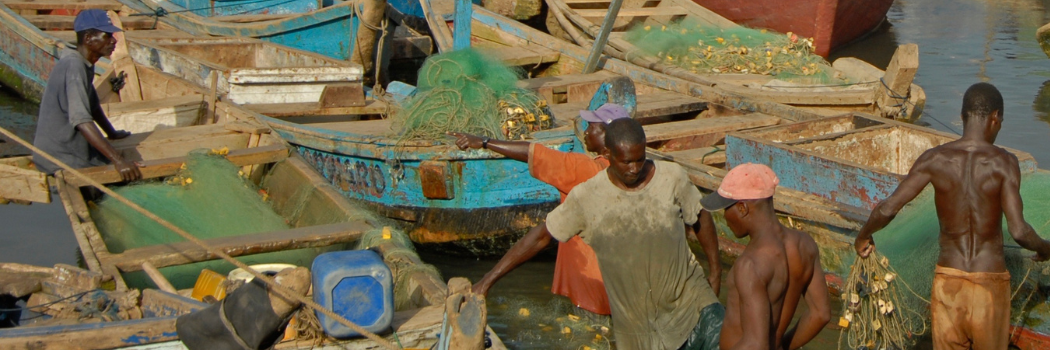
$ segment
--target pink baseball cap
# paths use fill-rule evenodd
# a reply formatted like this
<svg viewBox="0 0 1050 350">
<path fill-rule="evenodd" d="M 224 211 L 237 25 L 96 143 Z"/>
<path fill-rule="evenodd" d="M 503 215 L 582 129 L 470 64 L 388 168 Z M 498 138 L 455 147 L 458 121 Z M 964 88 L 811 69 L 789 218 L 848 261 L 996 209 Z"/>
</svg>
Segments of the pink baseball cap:
<svg viewBox="0 0 1050 350">
<path fill-rule="evenodd" d="M 702 207 L 710 212 L 727 208 L 739 201 L 769 198 L 773 196 L 779 180 L 774 172 L 767 165 L 747 163 L 732 168 L 722 181 L 717 191 L 704 197 L 701 201 Z"/>
<path fill-rule="evenodd" d="M 629 114 L 625 108 L 617 104 L 611 103 L 606 103 L 594 111 L 585 110 L 581 110 L 580 113 L 581 118 L 587 122 L 608 124 L 617 119 L 630 118 Z"/>
</svg>

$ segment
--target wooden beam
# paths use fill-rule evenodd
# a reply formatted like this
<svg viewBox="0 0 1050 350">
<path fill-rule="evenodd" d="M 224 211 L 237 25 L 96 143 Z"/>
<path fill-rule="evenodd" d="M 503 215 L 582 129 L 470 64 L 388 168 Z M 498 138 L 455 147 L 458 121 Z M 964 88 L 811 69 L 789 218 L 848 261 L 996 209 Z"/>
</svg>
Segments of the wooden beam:
<svg viewBox="0 0 1050 350">
<path fill-rule="evenodd" d="M 22 17 L 35 26 L 43 30 L 73 30 L 73 24 L 76 16 L 56 15 L 30 15 Z M 152 29 L 155 22 L 152 18 L 143 16 L 139 17 L 133 17 L 121 16 L 120 19 L 124 29 Z"/>
<path fill-rule="evenodd" d="M 357 241 L 363 233 L 374 228 L 370 225 L 362 222 L 343 223 L 306 227 L 262 233 L 249 234 L 238 236 L 217 238 L 204 240 L 207 246 L 224 252 L 233 257 L 279 251 L 315 247 L 321 247 Z M 170 244 L 156 245 L 128 250 L 118 254 L 114 254 L 103 260 L 102 264 L 112 264 L 125 273 L 142 269 L 142 264 L 147 262 L 159 268 L 218 259 L 217 256 L 191 242 L 180 242 Z"/>
<path fill-rule="evenodd" d="M 641 17 L 664 16 L 683 16 L 689 14 L 686 10 L 679 6 L 668 6 L 664 7 L 653 7 L 633 8 L 621 9 L 616 17 Z M 584 17 L 591 18 L 605 18 L 607 11 L 606 9 L 576 9 L 575 11 Z"/>
<path fill-rule="evenodd" d="M 279 161 L 288 157 L 288 150 L 286 146 L 279 144 L 248 149 L 233 150 L 225 157 L 237 166 L 269 163 Z M 163 177 L 175 174 L 185 161 L 187 157 L 176 157 L 163 159 L 143 161 L 140 169 L 144 179 Z M 119 183 L 123 181 L 120 175 L 112 165 L 80 169 L 80 172 L 96 181 L 105 184 Z M 72 185 L 78 187 L 89 186 L 86 182 L 69 174 L 65 179 Z"/>
<path fill-rule="evenodd" d="M 689 120 L 648 125 L 644 126 L 647 142 L 663 141 L 692 136 L 727 132 L 777 124 L 780 118 L 758 113 L 754 113 L 741 116 L 704 118 L 698 118 Z"/>
<path fill-rule="evenodd" d="M 895 117 L 903 110 L 902 105 L 908 101 L 909 90 L 918 68 L 919 62 L 919 54 L 917 44 L 912 43 L 899 46 L 887 67 L 881 83 L 877 85 L 875 96 L 876 102 L 875 111 L 885 117 Z"/>
<path fill-rule="evenodd" d="M 177 294 L 178 292 L 171 284 L 163 275 L 158 269 L 148 262 L 145 262 L 141 264 L 142 269 L 154 283 L 159 289 L 169 293 Z"/>
<path fill-rule="evenodd" d="M 110 11 L 119 11 L 123 5 L 117 1 L 111 0 L 81 0 L 77 1 L 61 0 L 3 0 L 2 3 L 13 10 L 53 10 L 57 9 L 74 10 L 99 9 Z"/>
<path fill-rule="evenodd" d="M 31 161 L 31 157 L 20 157 L 0 159 L 0 199 L 6 200 L 29 201 L 43 203 L 51 203 L 51 195 L 47 175 L 41 172 L 36 170 Z"/>
<path fill-rule="evenodd" d="M 389 111 L 387 104 L 381 101 L 373 100 L 365 100 L 364 106 L 356 107 L 339 107 L 323 108 L 317 103 L 297 103 L 275 104 L 251 104 L 241 106 L 251 111 L 273 117 L 319 116 L 334 115 L 386 115 Z"/>
<path fill-rule="evenodd" d="M 707 102 L 694 97 L 673 92 L 660 92 L 658 93 L 638 95 L 636 109 L 633 118 L 638 119 L 652 118 L 671 115 L 701 111 L 707 109 Z M 583 101 L 549 105 L 555 117 L 564 120 L 570 120 L 576 117 L 579 111 L 587 109 L 589 101 Z"/>
<path fill-rule="evenodd" d="M 177 317 L 172 316 L 161 318 L 152 318 L 123 321 L 80 324 L 46 327 L 23 327 L 0 330 L 0 349 L 64 349 L 87 348 L 120 348 L 148 343 L 177 340 L 175 325 Z"/>
</svg>

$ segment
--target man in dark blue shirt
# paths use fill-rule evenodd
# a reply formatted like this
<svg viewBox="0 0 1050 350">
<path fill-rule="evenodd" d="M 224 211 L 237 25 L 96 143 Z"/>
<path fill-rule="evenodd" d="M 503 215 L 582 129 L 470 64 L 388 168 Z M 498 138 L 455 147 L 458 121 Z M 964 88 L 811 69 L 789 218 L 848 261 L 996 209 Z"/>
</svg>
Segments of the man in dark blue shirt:
<svg viewBox="0 0 1050 350">
<path fill-rule="evenodd" d="M 109 56 L 115 48 L 116 40 L 112 34 L 122 30 L 112 24 L 105 11 L 92 9 L 83 11 L 75 18 L 74 29 L 77 34 L 77 49 L 60 51 L 60 58 L 49 78 L 41 103 L 34 143 L 36 147 L 76 169 L 113 163 L 124 181 L 132 181 L 141 178 L 141 173 L 134 162 L 126 160 L 103 136 L 104 131 L 110 140 L 122 139 L 130 135 L 128 131 L 114 129 L 104 113 L 93 85 L 94 65 L 101 57 Z M 41 171 L 52 175 L 59 167 L 35 153 L 33 161 Z"/>
</svg>

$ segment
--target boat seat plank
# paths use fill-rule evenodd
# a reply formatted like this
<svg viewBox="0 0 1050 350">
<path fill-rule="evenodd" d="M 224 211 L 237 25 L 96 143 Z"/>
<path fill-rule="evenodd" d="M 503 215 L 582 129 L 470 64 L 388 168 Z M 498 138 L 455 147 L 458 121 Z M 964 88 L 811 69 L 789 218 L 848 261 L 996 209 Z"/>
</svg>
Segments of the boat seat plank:
<svg viewBox="0 0 1050 350">
<path fill-rule="evenodd" d="M 237 166 L 261 164 L 279 161 L 288 157 L 288 148 L 281 143 L 267 146 L 256 147 L 248 149 L 232 150 L 225 157 Z M 146 160 L 141 162 L 143 166 L 139 168 L 144 179 L 163 177 L 175 174 L 185 161 L 185 157 L 177 157 L 155 160 Z M 112 165 L 78 169 L 82 174 L 94 180 L 104 184 L 108 184 L 121 182 L 122 178 Z M 71 185 L 79 187 L 88 186 L 87 182 L 75 176 L 70 175 L 65 178 Z"/>
<path fill-rule="evenodd" d="M 557 76 L 526 79 L 522 80 L 517 83 L 518 87 L 529 90 L 533 90 L 552 89 L 562 87 L 567 87 L 573 85 L 592 83 L 599 83 L 617 77 L 618 75 L 604 71 L 588 74 L 573 74 Z"/>
<path fill-rule="evenodd" d="M 72 30 L 75 16 L 57 15 L 26 15 L 21 16 L 37 27 L 43 30 Z M 153 28 L 156 23 L 152 18 L 143 16 L 130 17 L 120 16 L 123 29 L 148 29 Z"/>
<path fill-rule="evenodd" d="M 232 256 L 239 256 L 312 247 L 319 247 L 351 242 L 358 240 L 363 233 L 374 228 L 365 222 L 356 221 L 352 222 L 296 228 L 263 233 L 249 234 L 239 236 L 208 239 L 204 241 L 207 246 L 220 250 Z M 102 261 L 103 265 L 111 264 L 124 272 L 137 271 L 142 269 L 142 264 L 148 262 L 158 268 L 216 259 L 219 258 L 191 242 L 181 242 L 171 244 L 150 246 L 132 249 L 110 256 Z"/>
<path fill-rule="evenodd" d="M 184 39 L 197 38 L 199 37 L 182 31 L 166 29 L 158 29 L 154 30 L 130 30 L 124 32 L 126 39 L 140 39 L 144 40 L 157 39 Z M 68 43 L 76 43 L 76 33 L 71 30 L 63 30 L 49 31 L 46 33 Z M 163 22 L 159 22 L 158 27 L 163 26 Z"/>
<path fill-rule="evenodd" d="M 364 106 L 348 107 L 334 107 L 324 108 L 315 102 L 292 103 L 276 104 L 248 104 L 241 106 L 254 112 L 277 118 L 289 117 L 312 116 L 351 115 L 383 115 L 388 114 L 389 110 L 388 105 L 384 102 L 376 100 L 366 100 Z"/>
<path fill-rule="evenodd" d="M 545 63 L 550 63 L 557 62 L 560 58 L 560 53 L 537 45 L 530 45 L 522 47 L 499 46 L 480 47 L 479 50 L 495 58 L 509 66 L 533 66 Z"/>
<path fill-rule="evenodd" d="M 81 0 L 77 1 L 59 0 L 0 0 L 0 2 L 14 10 L 53 10 L 57 9 L 74 10 L 97 9 L 118 11 L 122 8 L 122 4 L 114 0 Z"/>
<path fill-rule="evenodd" d="M 703 118 L 649 125 L 644 126 L 647 142 L 663 141 L 685 137 L 734 131 L 778 124 L 780 118 L 759 113 L 754 113 L 740 116 L 725 117 Z"/>
<path fill-rule="evenodd" d="M 622 9 L 618 12 L 617 17 L 648 17 L 671 16 L 683 16 L 689 14 L 684 8 L 679 6 L 668 6 L 664 7 L 653 7 L 631 8 Z M 576 12 L 580 15 L 586 18 L 603 18 L 608 14 L 608 9 L 577 9 Z"/>
<path fill-rule="evenodd" d="M 656 93 L 637 95 L 637 105 L 634 118 L 639 119 L 651 118 L 693 112 L 697 112 L 706 109 L 707 103 L 697 98 L 674 92 L 664 91 Z M 552 105 L 551 110 L 555 117 L 559 119 L 570 119 L 575 118 L 579 111 L 585 109 L 589 106 L 589 101 L 576 102 Z"/>
</svg>

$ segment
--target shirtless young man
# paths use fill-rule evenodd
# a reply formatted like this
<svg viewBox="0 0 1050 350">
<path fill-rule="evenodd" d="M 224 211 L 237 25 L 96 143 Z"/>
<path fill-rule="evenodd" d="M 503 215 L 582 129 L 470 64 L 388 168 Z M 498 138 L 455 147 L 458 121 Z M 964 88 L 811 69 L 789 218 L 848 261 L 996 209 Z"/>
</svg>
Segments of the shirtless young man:
<svg viewBox="0 0 1050 350">
<path fill-rule="evenodd" d="M 808 235 L 780 224 L 774 211 L 772 199 L 778 179 L 771 169 L 764 165 L 748 163 L 735 167 L 729 172 L 716 192 L 700 201 L 707 211 L 724 210 L 728 226 L 738 238 L 750 237 L 750 242 L 729 272 L 727 310 L 720 338 L 720 348 L 725 349 L 760 349 L 799 348 L 813 338 L 831 318 L 827 288 L 821 268 L 816 244 Z M 793 329 L 787 330 L 798 304 L 803 295 L 810 309 Z"/>
<path fill-rule="evenodd" d="M 1005 214 L 1010 234 L 1021 247 L 1037 252 L 1034 260 L 1043 261 L 1050 257 L 1050 242 L 1041 239 L 1023 217 L 1020 193 L 1020 171 L 1017 157 L 993 144 L 1003 122 L 1003 100 L 998 90 L 990 84 L 979 83 L 971 86 L 964 94 L 962 110 L 964 133 L 960 139 L 926 151 L 916 160 L 909 173 L 892 195 L 877 205 L 856 239 L 855 248 L 860 256 L 866 257 L 875 249 L 872 234 L 888 225 L 901 208 L 916 197 L 927 184 L 933 184 L 938 217 L 940 222 L 940 253 L 936 267 L 931 296 L 932 336 L 935 349 L 1007 349 L 1010 308 L 1010 275 L 1006 268 L 1001 227 L 1002 218 Z"/>
</svg>

